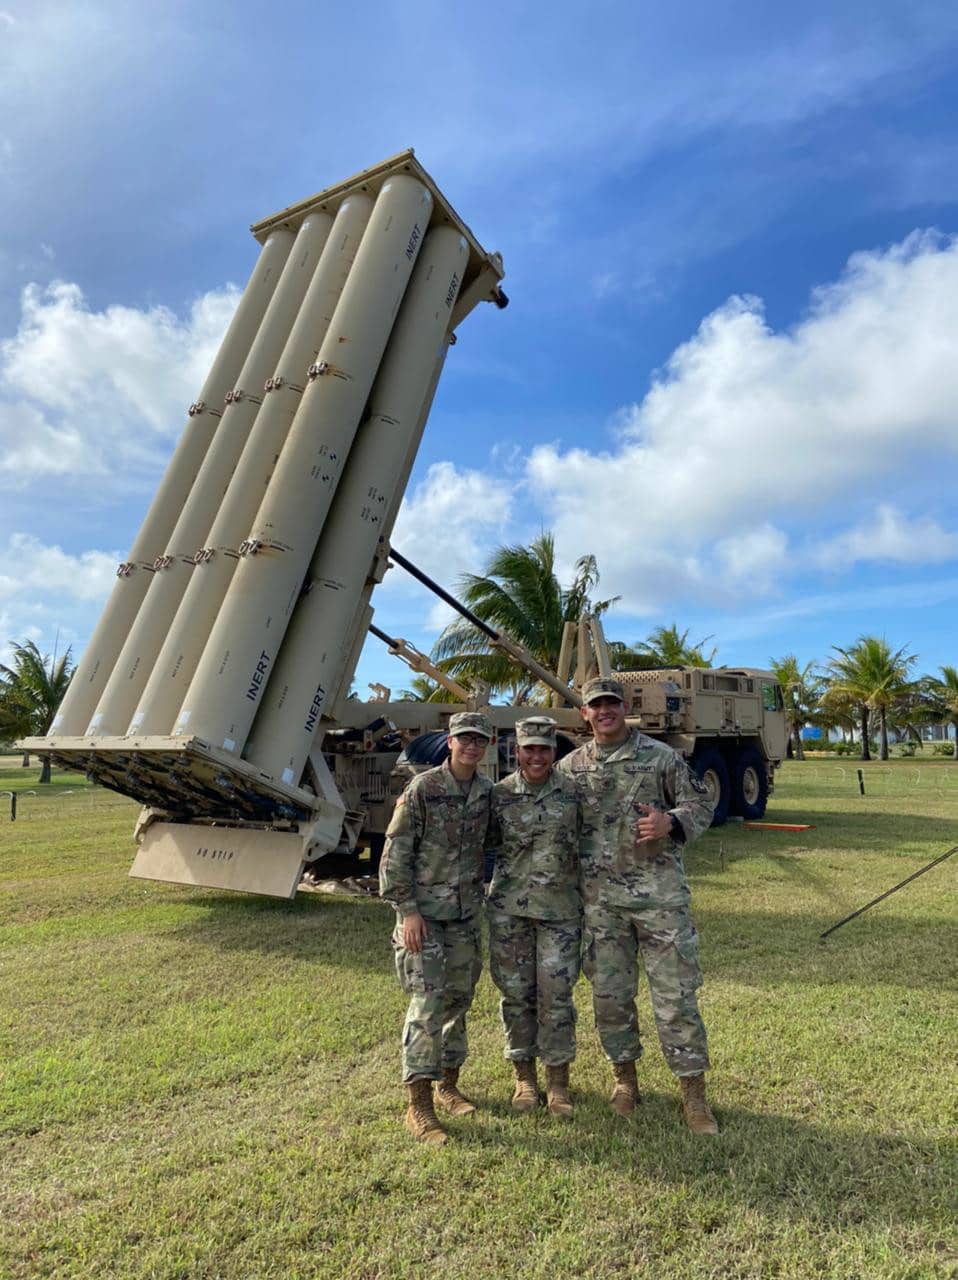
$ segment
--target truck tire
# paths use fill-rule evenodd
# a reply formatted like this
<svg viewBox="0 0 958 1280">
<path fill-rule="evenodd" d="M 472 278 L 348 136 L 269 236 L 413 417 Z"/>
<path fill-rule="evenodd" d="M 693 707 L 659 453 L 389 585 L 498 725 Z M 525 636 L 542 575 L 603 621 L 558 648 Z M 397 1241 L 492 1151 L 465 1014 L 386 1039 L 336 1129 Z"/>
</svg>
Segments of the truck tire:
<svg viewBox="0 0 958 1280">
<path fill-rule="evenodd" d="M 745 747 L 741 752 L 736 763 L 733 790 L 733 812 L 747 820 L 757 820 L 763 817 L 766 810 L 768 794 L 768 780 L 765 762 L 760 752 L 755 747 Z"/>
<path fill-rule="evenodd" d="M 728 768 L 722 754 L 716 747 L 704 746 L 696 749 L 690 761 L 691 767 L 708 788 L 711 796 L 716 802 L 711 826 L 720 826 L 725 823 L 728 815 L 731 798 L 731 786 Z"/>
</svg>

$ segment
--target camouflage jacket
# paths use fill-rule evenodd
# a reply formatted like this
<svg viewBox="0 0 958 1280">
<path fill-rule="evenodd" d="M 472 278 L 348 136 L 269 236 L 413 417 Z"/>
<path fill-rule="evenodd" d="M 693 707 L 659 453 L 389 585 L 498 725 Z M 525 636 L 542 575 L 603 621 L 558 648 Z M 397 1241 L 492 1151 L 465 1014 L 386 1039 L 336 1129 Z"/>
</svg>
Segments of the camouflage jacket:
<svg viewBox="0 0 958 1280">
<path fill-rule="evenodd" d="M 416 913 L 439 921 L 469 918 L 480 910 L 483 900 L 483 853 L 489 821 L 492 781 L 477 773 L 465 797 L 447 762 L 414 777 L 396 805 L 387 832 L 380 868 L 380 893 L 403 917 Z"/>
<path fill-rule="evenodd" d="M 488 902 L 491 907 L 512 915 L 550 920 L 572 919 L 581 913 L 581 902 L 578 887 L 578 850 L 581 826 L 577 793 L 569 779 L 554 770 L 541 786 L 530 785 L 518 770 L 494 785 L 488 844 L 498 850 Z"/>
<path fill-rule="evenodd" d="M 681 844 L 670 837 L 636 845 L 635 825 L 645 805 L 667 811 L 677 817 L 687 841 L 701 835 L 710 825 L 713 809 L 706 787 L 673 748 L 633 730 L 623 743 L 609 751 L 591 741 L 564 758 L 557 767 L 574 779 L 582 806 L 583 834 L 580 855 L 580 881 L 584 905 L 672 908 L 687 905 L 690 895 L 684 871 Z"/>
</svg>

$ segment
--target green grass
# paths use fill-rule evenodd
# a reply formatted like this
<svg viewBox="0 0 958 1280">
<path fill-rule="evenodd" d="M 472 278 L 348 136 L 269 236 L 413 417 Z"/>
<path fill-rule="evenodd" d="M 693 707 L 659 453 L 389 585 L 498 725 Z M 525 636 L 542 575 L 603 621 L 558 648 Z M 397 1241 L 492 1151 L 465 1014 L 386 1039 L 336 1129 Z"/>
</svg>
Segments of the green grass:
<svg viewBox="0 0 958 1280">
<path fill-rule="evenodd" d="M 438 1152 L 414 1145 L 402 1129 L 397 1050 L 404 1003 L 390 967 L 390 912 L 377 901 L 302 895 L 290 903 L 129 880 L 134 804 L 59 773 L 46 789 L 12 757 L 0 762 L 0 788 L 22 790 L 16 824 L 0 795 L 0 1277 L 469 1277 L 676 1277 L 937 1277 L 958 1275 L 956 1109 L 955 895 L 958 855 L 820 944 L 820 931 L 957 842 L 958 770 L 947 761 L 865 766 L 866 796 L 859 796 L 854 760 L 786 765 L 767 818 L 816 824 L 799 835 L 731 827 L 711 832 L 688 855 L 707 981 L 702 998 L 714 1060 L 710 1089 L 723 1130 L 719 1140 L 692 1139 L 679 1122 L 674 1089 L 652 1037 L 639 1070 L 645 1100 L 630 1123 L 607 1109 L 608 1069 L 598 1051 L 585 982 L 580 989 L 580 1053 L 572 1075 L 578 1110 L 572 1125 L 511 1114 L 494 990 L 484 974 L 471 1022 L 472 1052 L 462 1080 L 482 1108 L 477 1118 L 450 1123 L 456 1140 Z"/>
</svg>

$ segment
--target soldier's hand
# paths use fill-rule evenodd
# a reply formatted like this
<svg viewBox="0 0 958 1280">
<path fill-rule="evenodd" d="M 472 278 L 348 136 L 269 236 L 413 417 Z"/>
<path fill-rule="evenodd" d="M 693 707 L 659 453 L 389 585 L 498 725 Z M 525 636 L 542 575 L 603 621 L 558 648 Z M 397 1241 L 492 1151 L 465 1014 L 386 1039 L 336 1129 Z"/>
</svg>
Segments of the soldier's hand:
<svg viewBox="0 0 958 1280">
<path fill-rule="evenodd" d="M 643 816 L 639 818 L 635 825 L 637 844 L 664 838 L 670 834 L 672 827 L 671 814 L 647 805 L 636 806 L 642 811 Z"/>
<path fill-rule="evenodd" d="M 418 913 L 404 917 L 402 924 L 403 944 L 406 950 L 413 954 L 421 953 L 426 935 L 425 919 Z"/>
</svg>

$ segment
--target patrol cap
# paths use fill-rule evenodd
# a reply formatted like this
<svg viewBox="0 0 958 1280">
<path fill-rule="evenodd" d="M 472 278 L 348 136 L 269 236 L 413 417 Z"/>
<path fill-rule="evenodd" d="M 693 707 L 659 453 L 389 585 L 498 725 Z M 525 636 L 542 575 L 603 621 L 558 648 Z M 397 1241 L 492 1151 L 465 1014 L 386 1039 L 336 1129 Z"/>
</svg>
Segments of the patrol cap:
<svg viewBox="0 0 958 1280">
<path fill-rule="evenodd" d="M 469 733 L 478 734 L 491 740 L 494 735 L 492 725 L 486 716 L 478 712 L 462 712 L 453 715 L 449 720 L 448 735 L 453 736 Z"/>
<path fill-rule="evenodd" d="M 557 722 L 552 718 L 545 716 L 535 716 L 516 722 L 516 738 L 518 746 L 541 745 L 555 749 L 557 744 L 556 738 Z"/>
<path fill-rule="evenodd" d="M 608 677 L 595 677 L 585 682 L 582 689 L 582 697 L 584 705 L 602 697 L 613 697 L 624 703 L 626 701 L 623 687 L 618 680 Z"/>
</svg>

